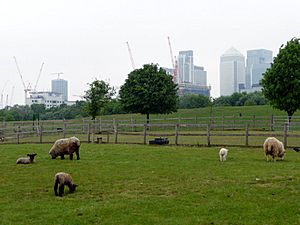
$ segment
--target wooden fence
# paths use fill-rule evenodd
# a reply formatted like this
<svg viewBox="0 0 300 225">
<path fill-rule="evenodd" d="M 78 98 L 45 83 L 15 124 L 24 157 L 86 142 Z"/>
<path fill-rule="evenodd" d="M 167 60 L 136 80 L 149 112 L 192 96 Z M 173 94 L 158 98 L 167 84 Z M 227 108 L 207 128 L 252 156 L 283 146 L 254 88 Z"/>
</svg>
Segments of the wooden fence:
<svg viewBox="0 0 300 225">
<path fill-rule="evenodd" d="M 293 118 L 293 123 L 287 123 L 287 118 L 272 117 L 261 118 L 256 117 L 248 118 L 238 118 L 220 117 L 202 118 L 204 117 L 190 118 L 171 118 L 159 120 L 151 120 L 149 124 L 143 123 L 134 123 L 138 120 L 131 119 L 121 120 L 114 119 L 110 120 L 93 120 L 69 121 L 65 120 L 61 121 L 18 122 L 3 124 L 0 127 L 0 143 L 52 143 L 57 139 L 72 136 L 77 136 L 82 142 L 91 143 L 130 143 L 147 144 L 156 137 L 161 137 L 168 138 L 171 145 L 222 146 L 252 146 L 256 147 L 261 146 L 266 137 L 274 136 L 281 140 L 286 147 L 300 146 L 300 120 Z"/>
</svg>

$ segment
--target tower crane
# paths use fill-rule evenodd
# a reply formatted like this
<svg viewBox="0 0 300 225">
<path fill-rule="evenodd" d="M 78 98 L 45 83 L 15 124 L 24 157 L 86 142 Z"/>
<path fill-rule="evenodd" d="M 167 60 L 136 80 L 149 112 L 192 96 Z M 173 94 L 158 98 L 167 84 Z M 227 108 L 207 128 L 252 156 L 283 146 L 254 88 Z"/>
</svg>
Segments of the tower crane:
<svg viewBox="0 0 300 225">
<path fill-rule="evenodd" d="M 173 70 L 173 82 L 176 83 L 178 82 L 177 71 L 178 73 L 177 62 L 176 58 L 174 63 L 174 58 L 172 49 L 169 35 L 167 38 L 168 40 L 170 54 Z"/>
<path fill-rule="evenodd" d="M 37 79 L 34 87 L 34 91 L 38 90 L 37 89 L 36 90 L 38 82 L 40 78 L 44 64 L 44 61 L 41 65 Z"/>
<path fill-rule="evenodd" d="M 31 86 L 29 82 L 27 86 L 26 87 L 24 80 L 23 81 L 23 77 L 22 75 L 19 67 L 17 61 L 16 57 L 14 55 L 13 59 L 14 58 L 16 66 L 22 82 L 24 88 L 25 96 L 25 103 L 26 105 L 27 93 L 29 91 L 31 91 Z"/>
<path fill-rule="evenodd" d="M 1 96 L 0 109 L 3 109 L 4 107 L 4 99 L 2 98 L 4 98 L 3 94 L 6 86 L 9 81 L 10 80 L 7 80 L 4 85 L 2 89 Z"/>
<path fill-rule="evenodd" d="M 64 73 L 62 72 L 59 72 L 55 73 L 50 73 L 53 74 L 57 74 L 58 78 L 56 79 L 60 79 L 60 75 Z"/>
<path fill-rule="evenodd" d="M 135 69 L 135 65 L 132 54 L 130 46 L 129 47 L 129 42 L 128 41 L 126 42 L 129 54 L 132 66 L 133 70 Z"/>
</svg>

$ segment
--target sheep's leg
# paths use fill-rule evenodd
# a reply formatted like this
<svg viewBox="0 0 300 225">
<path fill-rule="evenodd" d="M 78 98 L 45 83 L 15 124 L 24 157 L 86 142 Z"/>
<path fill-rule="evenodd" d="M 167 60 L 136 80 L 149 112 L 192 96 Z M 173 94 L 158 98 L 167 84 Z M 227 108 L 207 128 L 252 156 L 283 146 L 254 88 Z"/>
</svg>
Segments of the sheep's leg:
<svg viewBox="0 0 300 225">
<path fill-rule="evenodd" d="M 57 193 L 58 185 L 58 184 L 59 183 L 55 182 L 54 189 L 55 195 L 58 196 L 58 191 Z"/>
<path fill-rule="evenodd" d="M 61 154 L 61 158 L 62 160 L 65 159 L 64 154 Z"/>
<path fill-rule="evenodd" d="M 59 196 L 62 197 L 64 193 L 64 184 L 61 184 L 59 187 Z"/>
<path fill-rule="evenodd" d="M 77 157 L 77 160 L 81 159 L 80 158 L 79 154 L 79 150 L 78 148 L 75 152 Z"/>
<path fill-rule="evenodd" d="M 70 154 L 70 160 L 73 160 L 73 154 L 74 153 Z"/>
</svg>

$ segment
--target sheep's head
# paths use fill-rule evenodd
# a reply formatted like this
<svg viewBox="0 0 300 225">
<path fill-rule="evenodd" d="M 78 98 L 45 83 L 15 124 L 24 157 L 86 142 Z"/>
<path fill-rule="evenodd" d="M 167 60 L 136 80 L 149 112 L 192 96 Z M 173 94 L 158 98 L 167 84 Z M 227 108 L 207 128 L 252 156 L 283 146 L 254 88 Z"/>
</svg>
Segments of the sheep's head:
<svg viewBox="0 0 300 225">
<path fill-rule="evenodd" d="M 76 186 L 77 187 L 79 186 L 77 184 L 73 184 L 70 189 L 70 193 L 72 193 L 76 190 Z"/>
<path fill-rule="evenodd" d="M 35 156 L 38 154 L 36 153 L 28 153 L 27 156 L 29 156 L 30 160 L 33 161 Z"/>
<path fill-rule="evenodd" d="M 58 156 L 55 151 L 50 151 L 49 154 L 51 155 L 52 159 L 54 159 Z"/>
</svg>

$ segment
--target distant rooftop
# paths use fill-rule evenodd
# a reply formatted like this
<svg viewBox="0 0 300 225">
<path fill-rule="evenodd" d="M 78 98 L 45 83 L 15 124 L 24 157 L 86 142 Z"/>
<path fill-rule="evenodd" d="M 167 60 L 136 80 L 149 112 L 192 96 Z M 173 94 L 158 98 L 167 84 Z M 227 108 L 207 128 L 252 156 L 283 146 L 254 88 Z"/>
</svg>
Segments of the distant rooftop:
<svg viewBox="0 0 300 225">
<path fill-rule="evenodd" d="M 231 56 L 242 56 L 243 58 L 243 56 L 238 50 L 233 47 L 231 47 L 231 48 L 227 50 L 223 55 L 222 53 L 222 57 Z"/>
</svg>

